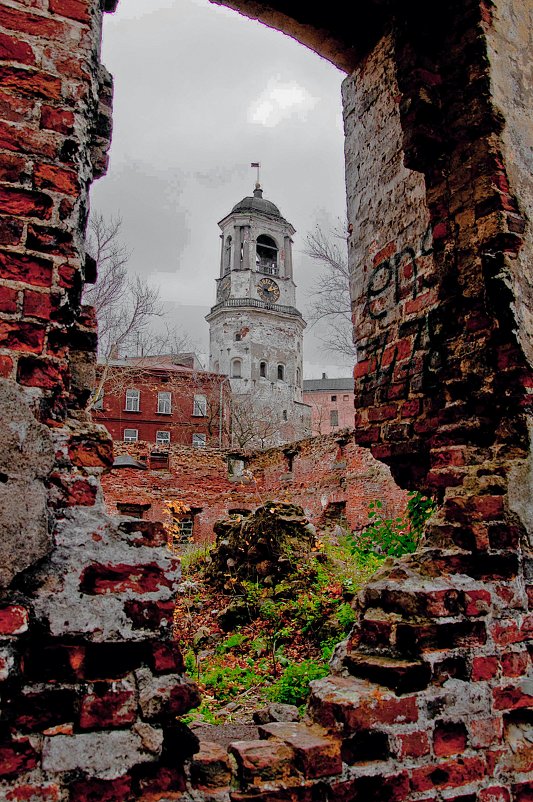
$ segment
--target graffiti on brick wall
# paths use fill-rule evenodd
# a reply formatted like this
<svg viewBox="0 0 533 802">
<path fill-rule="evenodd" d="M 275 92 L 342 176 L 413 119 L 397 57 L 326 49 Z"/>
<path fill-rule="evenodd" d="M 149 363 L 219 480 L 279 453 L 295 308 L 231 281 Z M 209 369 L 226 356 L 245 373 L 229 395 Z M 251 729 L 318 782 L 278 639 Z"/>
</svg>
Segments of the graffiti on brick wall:
<svg viewBox="0 0 533 802">
<path fill-rule="evenodd" d="M 431 288 L 431 284 L 420 270 L 419 260 L 433 253 L 432 225 L 428 225 L 417 247 L 406 246 L 379 262 L 371 272 L 366 289 L 365 316 L 380 322 L 382 330 L 358 345 L 358 361 L 367 363 L 369 371 L 362 373 L 360 387 L 362 395 L 379 389 L 381 402 L 406 397 L 412 389 L 417 392 L 423 369 L 438 370 L 443 361 L 437 338 L 437 323 L 430 309 L 411 317 L 416 308 L 415 301 Z M 402 310 L 402 317 L 406 318 L 393 327 L 392 314 L 399 306 Z"/>
</svg>

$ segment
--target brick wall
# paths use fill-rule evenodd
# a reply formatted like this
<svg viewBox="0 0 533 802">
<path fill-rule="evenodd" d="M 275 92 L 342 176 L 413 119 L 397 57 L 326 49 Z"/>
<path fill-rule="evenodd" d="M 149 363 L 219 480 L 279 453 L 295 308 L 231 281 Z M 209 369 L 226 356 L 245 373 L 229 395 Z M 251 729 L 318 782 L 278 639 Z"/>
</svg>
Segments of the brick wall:
<svg viewBox="0 0 533 802">
<path fill-rule="evenodd" d="M 101 8 L 97 0 L 36 0 L 32 2 L 3 2 L 0 6 L 0 208 L 0 416 L 0 525 L 3 531 L 0 552 L 0 799 L 52 801 L 124 798 L 184 784 L 183 761 L 194 747 L 194 740 L 176 726 L 175 717 L 198 701 L 197 689 L 183 678 L 182 657 L 170 639 L 175 589 L 179 580 L 179 565 L 159 527 L 148 524 L 117 527 L 105 514 L 98 477 L 112 459 L 112 445 L 106 430 L 92 424 L 84 409 L 94 377 L 96 333 L 93 311 L 80 305 L 83 282 L 94 280 L 94 263 L 84 254 L 83 239 L 90 181 L 105 171 L 111 126 L 111 78 L 99 63 Z"/>
<path fill-rule="evenodd" d="M 107 508 L 110 514 L 117 514 L 117 503 L 150 505 L 143 517 L 147 520 L 166 522 L 165 501 L 178 500 L 195 510 L 194 537 L 199 542 L 213 540 L 213 524 L 233 509 L 253 509 L 266 499 L 283 498 L 302 506 L 309 519 L 317 526 L 324 526 L 336 507 L 342 507 L 348 526 L 353 530 L 360 530 L 368 521 L 368 504 L 379 498 L 384 502 L 384 512 L 391 517 L 401 514 L 405 508 L 407 493 L 396 486 L 387 468 L 375 460 L 367 450 L 354 445 L 352 433 L 346 430 L 341 433 L 300 441 L 289 448 L 279 447 L 246 455 L 243 462 L 245 476 L 237 466 L 239 453 L 214 450 L 170 447 L 169 470 L 153 469 L 117 468 L 103 476 L 102 482 Z M 149 447 L 141 443 L 134 447 L 128 444 L 115 443 L 116 453 L 128 453 L 149 463 Z"/>
<path fill-rule="evenodd" d="M 531 374 L 531 53 L 532 8 L 525 0 L 451 0 L 438 15 L 417 3 L 394 6 L 368 2 L 357 25 L 347 25 L 345 8 L 236 0 L 225 3 L 292 35 L 352 72 L 344 83 L 346 165 L 354 321 L 360 359 L 356 369 L 356 440 L 388 465 L 401 487 L 421 486 L 443 502 L 420 552 L 386 567 L 361 593 L 355 630 L 332 664 L 332 675 L 314 683 L 307 724 L 263 727 L 261 741 L 233 744 L 233 761 L 205 746 L 186 772 L 182 762 L 197 746 L 174 718 L 195 702 L 196 690 L 182 679 L 180 657 L 167 638 L 178 568 L 157 527 L 144 523 L 118 527 L 104 515 L 98 476 L 110 460 L 110 442 L 83 412 L 94 365 L 95 330 L 92 312 L 80 306 L 82 282 L 95 277 L 82 245 L 89 182 L 104 170 L 110 127 L 110 78 L 99 63 L 101 8 L 112 9 L 114 0 L 6 0 L 0 7 L 1 107 L 0 142 L 1 246 L 0 345 L 2 430 L 0 516 L 3 529 L 0 675 L 2 699 L 0 786 L 4 798 L 70 801 L 171 798 L 232 800 L 442 800 L 524 802 L 532 798 L 530 649 L 532 629 L 530 406 Z"/>
</svg>

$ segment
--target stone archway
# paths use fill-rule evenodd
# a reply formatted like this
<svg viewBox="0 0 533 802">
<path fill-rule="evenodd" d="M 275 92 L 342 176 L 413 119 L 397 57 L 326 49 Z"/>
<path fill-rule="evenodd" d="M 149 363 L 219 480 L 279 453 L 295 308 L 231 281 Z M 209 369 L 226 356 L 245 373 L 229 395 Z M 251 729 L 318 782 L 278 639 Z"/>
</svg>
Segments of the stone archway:
<svg viewBox="0 0 533 802">
<path fill-rule="evenodd" d="M 446 798 L 525 800 L 531 795 L 528 713 L 532 700 L 527 644 L 531 638 L 530 468 L 527 417 L 531 375 L 530 306 L 532 183 L 528 164 L 530 99 L 527 80 L 532 10 L 521 0 L 451 2 L 443 19 L 429 20 L 420 4 L 407 10 L 370 6 L 360 35 L 353 37 L 338 4 L 313 11 L 286 4 L 238 4 L 238 9 L 288 33 L 351 72 L 345 83 L 346 151 L 355 321 L 359 339 L 356 436 L 407 485 L 419 484 L 438 493 L 444 502 L 424 549 L 383 572 L 365 591 L 344 664 L 347 676 L 335 675 L 315 684 L 309 712 L 321 731 L 269 732 L 270 744 L 236 751 L 240 789 L 221 799 L 429 799 L 444 791 Z M 97 476 L 109 461 L 109 442 L 83 415 L 88 374 L 94 365 L 95 330 L 90 311 L 79 307 L 82 281 L 91 279 L 92 265 L 82 252 L 87 186 L 104 168 L 110 128 L 110 78 L 98 63 L 101 5 L 88 0 L 38 0 L 30 7 L 14 0 L 0 9 L 4 89 L 8 100 L 1 129 L 2 202 L 0 366 L 6 382 L 20 385 L 19 397 L 50 430 L 56 464 L 44 469 L 55 540 L 38 551 L 40 558 L 4 588 L 1 615 L 4 722 L 2 788 L 8 799 L 117 799 L 186 792 L 182 760 L 195 749 L 173 718 L 195 701 L 195 689 L 181 678 L 182 660 L 168 641 L 168 620 L 177 567 L 157 529 L 143 525 L 117 530 L 102 516 Z M 1 469 L 7 493 L 18 477 L 15 455 Z M 265 750 L 270 756 L 265 775 L 256 766 Z"/>
</svg>

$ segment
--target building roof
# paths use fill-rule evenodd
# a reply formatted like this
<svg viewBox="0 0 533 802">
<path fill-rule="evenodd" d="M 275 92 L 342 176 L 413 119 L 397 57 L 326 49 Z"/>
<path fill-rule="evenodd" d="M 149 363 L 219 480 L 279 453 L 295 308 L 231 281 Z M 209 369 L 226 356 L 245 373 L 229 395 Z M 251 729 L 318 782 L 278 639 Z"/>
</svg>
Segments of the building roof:
<svg viewBox="0 0 533 802">
<path fill-rule="evenodd" d="M 273 217 L 281 218 L 282 216 L 277 206 L 269 200 L 263 198 L 263 190 L 257 185 L 253 195 L 254 196 L 247 196 L 240 201 L 232 208 L 232 212 L 244 212 L 255 211 Z"/>
<path fill-rule="evenodd" d="M 320 379 L 303 380 L 303 393 L 307 392 L 333 390 L 347 390 L 354 391 L 354 380 L 352 377 L 340 378 L 330 378 L 324 377 Z"/>
</svg>

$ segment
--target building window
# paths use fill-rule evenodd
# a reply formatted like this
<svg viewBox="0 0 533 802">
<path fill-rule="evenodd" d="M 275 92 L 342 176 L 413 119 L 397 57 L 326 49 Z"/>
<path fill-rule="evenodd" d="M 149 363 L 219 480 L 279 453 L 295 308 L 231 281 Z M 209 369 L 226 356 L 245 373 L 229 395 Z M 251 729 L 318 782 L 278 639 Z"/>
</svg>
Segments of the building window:
<svg viewBox="0 0 533 802">
<path fill-rule="evenodd" d="M 262 378 L 266 378 L 267 374 L 267 363 L 263 361 L 261 362 L 260 363 L 260 377 Z"/>
<path fill-rule="evenodd" d="M 93 409 L 96 410 L 103 410 L 104 393 L 102 388 L 99 392 L 97 397 L 93 405 Z"/>
<path fill-rule="evenodd" d="M 192 438 L 192 443 L 193 447 L 198 448 L 202 448 L 206 447 L 206 435 L 202 433 L 193 433 Z"/>
<path fill-rule="evenodd" d="M 124 442 L 134 442 L 138 441 L 138 429 L 126 428 L 124 429 L 123 438 Z"/>
<path fill-rule="evenodd" d="M 202 395 L 194 395 L 193 412 L 193 416 L 206 416 L 207 412 L 207 401 L 206 396 Z"/>
<path fill-rule="evenodd" d="M 171 414 L 171 393 L 167 391 L 158 392 L 157 412 L 160 414 Z"/>
<path fill-rule="evenodd" d="M 349 395 L 343 395 L 343 401 L 349 401 Z"/>
<path fill-rule="evenodd" d="M 266 235 L 261 235 L 257 238 L 256 251 L 256 263 L 257 269 L 261 272 L 276 276 L 279 272 L 278 267 L 278 249 L 276 243 L 272 238 Z"/>
<path fill-rule="evenodd" d="M 300 368 L 296 368 L 296 385 L 299 386 L 300 386 L 301 382 L 301 373 Z"/>
<path fill-rule="evenodd" d="M 282 417 L 284 421 L 286 421 L 288 420 L 288 416 L 287 411 L 285 408 L 282 412 Z"/>
<path fill-rule="evenodd" d="M 125 407 L 125 411 L 132 412 L 138 412 L 140 408 L 140 391 L 135 389 L 128 389 L 126 392 Z"/>
<path fill-rule="evenodd" d="M 138 504 L 127 502 L 116 502 L 117 510 L 120 515 L 141 519 L 144 517 L 144 513 L 151 507 L 151 503 L 143 504 Z"/>
<path fill-rule="evenodd" d="M 333 427 L 338 427 L 338 410 L 331 410 L 330 413 L 330 425 Z"/>
<path fill-rule="evenodd" d="M 215 373 L 219 373 L 220 371 L 220 366 L 219 361 L 215 361 L 214 364 L 213 369 Z"/>
<path fill-rule="evenodd" d="M 277 379 L 283 381 L 284 379 L 284 365 L 280 364 L 278 364 L 277 371 Z"/>
<path fill-rule="evenodd" d="M 331 398 L 331 402 L 336 402 L 337 400 L 337 395 L 332 395 Z"/>
<path fill-rule="evenodd" d="M 170 446 L 170 431 L 156 431 L 156 445 L 161 446 Z"/>
<path fill-rule="evenodd" d="M 242 336 L 241 332 L 236 332 L 234 337 L 235 341 L 241 341 L 242 337 Z"/>
<path fill-rule="evenodd" d="M 186 516 L 174 522 L 177 530 L 176 535 L 176 540 L 180 543 L 186 543 L 192 540 L 193 532 L 193 520 L 192 516 Z"/>
<path fill-rule="evenodd" d="M 241 378 L 242 370 L 242 363 L 240 359 L 234 359 L 231 364 L 231 374 L 232 378 Z"/>
</svg>

